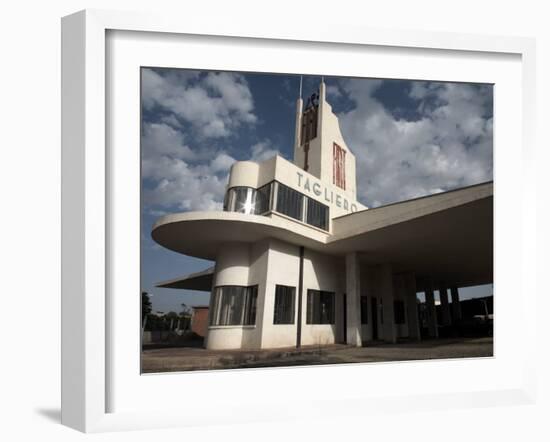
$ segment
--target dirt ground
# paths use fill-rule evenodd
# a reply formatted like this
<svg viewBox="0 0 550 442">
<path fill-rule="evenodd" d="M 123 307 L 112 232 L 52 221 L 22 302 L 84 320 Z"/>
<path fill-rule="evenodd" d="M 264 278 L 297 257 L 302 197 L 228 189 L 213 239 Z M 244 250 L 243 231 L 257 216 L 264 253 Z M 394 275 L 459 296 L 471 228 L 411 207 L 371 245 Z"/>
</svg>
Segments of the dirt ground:
<svg viewBox="0 0 550 442">
<path fill-rule="evenodd" d="M 428 340 L 417 342 L 402 342 L 395 344 L 374 343 L 359 348 L 343 345 L 335 345 L 320 347 L 310 346 L 299 349 L 293 348 L 252 351 L 230 350 L 216 351 L 195 347 L 150 348 L 143 350 L 141 355 L 142 373 L 150 373 L 199 370 L 264 367 L 351 363 L 381 362 L 415 360 L 456 358 L 489 357 L 493 356 L 493 337 L 463 338 Z"/>
</svg>

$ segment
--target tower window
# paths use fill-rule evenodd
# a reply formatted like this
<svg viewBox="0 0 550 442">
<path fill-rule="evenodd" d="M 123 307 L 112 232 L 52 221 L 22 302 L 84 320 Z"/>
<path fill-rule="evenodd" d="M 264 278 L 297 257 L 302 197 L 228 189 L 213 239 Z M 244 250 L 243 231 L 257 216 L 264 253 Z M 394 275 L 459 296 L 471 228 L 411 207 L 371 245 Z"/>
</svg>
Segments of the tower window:
<svg viewBox="0 0 550 442">
<path fill-rule="evenodd" d="M 318 105 L 308 107 L 302 115 L 302 119 L 301 138 L 300 145 L 303 146 L 307 143 L 313 139 L 317 137 Z"/>
<path fill-rule="evenodd" d="M 345 169 L 345 159 L 346 151 L 336 143 L 333 143 L 333 184 L 345 190 L 346 190 Z"/>
</svg>

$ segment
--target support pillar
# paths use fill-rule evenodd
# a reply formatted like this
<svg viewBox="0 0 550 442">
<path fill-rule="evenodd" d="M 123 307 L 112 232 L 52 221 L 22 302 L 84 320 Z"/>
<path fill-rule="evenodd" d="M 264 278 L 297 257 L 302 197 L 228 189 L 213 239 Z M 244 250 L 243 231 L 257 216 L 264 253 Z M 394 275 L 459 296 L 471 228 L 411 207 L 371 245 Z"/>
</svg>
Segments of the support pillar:
<svg viewBox="0 0 550 442">
<path fill-rule="evenodd" d="M 462 315 L 458 289 L 456 285 L 452 285 L 451 288 L 452 310 L 452 314 L 453 322 L 457 322 L 461 320 L 462 319 Z"/>
<path fill-rule="evenodd" d="M 383 340 L 388 342 L 395 343 L 397 340 L 397 335 L 394 314 L 394 287 L 392 269 L 391 265 L 387 264 L 380 265 L 379 280 L 379 289 L 382 301 L 383 311 L 383 322 L 382 326 L 383 334 Z"/>
<path fill-rule="evenodd" d="M 407 311 L 407 319 L 409 338 L 419 340 L 421 339 L 416 293 L 416 278 L 414 273 L 409 273 L 403 276 L 405 298 Z"/>
<path fill-rule="evenodd" d="M 427 281 L 425 291 L 426 305 L 426 309 L 428 328 L 428 332 L 430 337 L 438 337 L 437 318 L 434 296 L 433 289 L 431 281 Z"/>
<path fill-rule="evenodd" d="M 442 325 L 447 326 L 451 325 L 451 314 L 449 304 L 447 288 L 446 284 L 444 282 L 440 282 L 439 287 L 440 298 L 441 314 Z"/>
<path fill-rule="evenodd" d="M 362 345 L 361 332 L 361 320 L 360 316 L 361 308 L 360 302 L 361 290 L 361 284 L 359 259 L 358 254 L 355 252 L 346 255 L 346 304 L 347 324 L 346 335 L 348 344 L 359 347 Z"/>
</svg>

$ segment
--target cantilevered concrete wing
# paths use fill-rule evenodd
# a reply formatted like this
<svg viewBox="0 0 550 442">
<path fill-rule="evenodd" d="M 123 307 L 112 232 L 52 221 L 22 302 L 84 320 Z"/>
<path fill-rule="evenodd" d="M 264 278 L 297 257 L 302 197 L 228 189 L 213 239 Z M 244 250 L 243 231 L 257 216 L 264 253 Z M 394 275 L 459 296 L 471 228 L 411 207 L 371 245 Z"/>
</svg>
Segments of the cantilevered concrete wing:
<svg viewBox="0 0 550 442">
<path fill-rule="evenodd" d="M 395 272 L 414 272 L 421 283 L 423 277 L 452 282 L 462 287 L 489 283 L 493 282 L 493 182 L 482 184 L 380 207 L 333 219 L 333 234 L 326 245 L 326 252 L 333 254 L 344 254 L 354 251 L 358 252 L 362 263 L 369 265 L 381 263 L 391 263 Z"/>
<path fill-rule="evenodd" d="M 210 212 L 187 212 L 167 215 L 159 219 L 153 227 L 152 236 L 156 242 L 166 248 L 186 255 L 209 260 L 215 260 L 218 252 L 232 242 L 239 242 L 254 243 L 263 239 L 274 238 L 293 244 L 301 245 L 322 252 L 329 234 L 292 220 L 231 212 L 212 211 Z"/>
<path fill-rule="evenodd" d="M 226 212 L 198 212 L 169 215 L 157 220 L 151 236 L 160 244 L 169 249 L 188 255 L 215 260 L 217 252 L 231 242 L 253 243 L 263 239 L 273 238 L 326 254 L 340 256 L 357 252 L 363 265 L 390 263 L 395 272 L 414 272 L 420 285 L 423 277 L 445 281 L 461 286 L 484 284 L 493 282 L 493 183 L 489 182 L 353 213 L 332 220 L 330 232 L 324 232 L 291 220 Z M 198 274 L 163 283 L 163 287 L 191 288 L 197 290 L 210 290 L 212 275 L 203 274 Z"/>
<path fill-rule="evenodd" d="M 156 287 L 166 288 L 185 289 L 210 292 L 212 287 L 212 280 L 214 272 L 214 265 L 202 271 L 193 273 L 169 280 L 157 283 Z"/>
</svg>

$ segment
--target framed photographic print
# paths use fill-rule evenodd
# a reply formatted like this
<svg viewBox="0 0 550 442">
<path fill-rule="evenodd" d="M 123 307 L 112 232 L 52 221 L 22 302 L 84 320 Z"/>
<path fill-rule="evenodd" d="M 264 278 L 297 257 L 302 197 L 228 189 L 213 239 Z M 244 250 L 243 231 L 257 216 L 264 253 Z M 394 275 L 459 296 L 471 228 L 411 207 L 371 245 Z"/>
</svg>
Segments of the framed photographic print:
<svg viewBox="0 0 550 442">
<path fill-rule="evenodd" d="M 84 432 L 241 422 L 341 414 L 358 416 L 382 408 L 392 413 L 409 407 L 446 408 L 530 402 L 535 388 L 530 345 L 518 336 L 534 334 L 535 324 L 525 316 L 534 295 L 523 262 L 530 241 L 525 212 L 510 210 L 510 202 L 528 198 L 516 181 L 519 166 L 530 157 L 533 104 L 533 43 L 530 39 L 360 29 L 254 25 L 239 27 L 200 20 L 183 24 L 169 17 L 87 10 L 63 19 L 63 364 L 62 421 Z M 186 392 L 194 407 L 181 410 L 181 396 L 172 392 Z"/>
<path fill-rule="evenodd" d="M 493 86 L 488 84 L 189 70 L 141 67 L 141 185 L 142 373 L 444 358 L 493 356 L 493 154 Z"/>
</svg>

